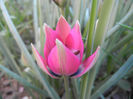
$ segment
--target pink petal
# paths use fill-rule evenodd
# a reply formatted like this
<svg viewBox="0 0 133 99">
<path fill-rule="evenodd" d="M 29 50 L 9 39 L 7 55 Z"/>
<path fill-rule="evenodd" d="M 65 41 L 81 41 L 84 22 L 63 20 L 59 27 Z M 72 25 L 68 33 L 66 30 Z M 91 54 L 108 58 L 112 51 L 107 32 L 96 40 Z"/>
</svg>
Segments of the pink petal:
<svg viewBox="0 0 133 99">
<path fill-rule="evenodd" d="M 70 32 L 71 29 L 69 25 L 63 16 L 62 15 L 59 19 L 58 23 L 57 24 L 56 31 L 58 35 L 58 39 L 62 41 L 64 43 L 67 37 Z"/>
<path fill-rule="evenodd" d="M 54 47 L 49 55 L 48 60 L 49 67 L 54 73 L 59 74 L 66 75 L 70 75 L 74 73 L 78 70 L 80 63 L 80 62 L 77 56 L 76 56 L 66 47 L 65 47 L 63 43 L 56 39 L 56 47 Z"/>
<path fill-rule="evenodd" d="M 33 45 L 34 44 L 31 44 L 33 53 L 35 57 L 38 64 L 42 70 L 50 76 L 54 78 L 59 78 L 55 76 L 50 73 L 47 68 L 44 62 L 44 60 L 42 56 L 41 56 Z"/>
<path fill-rule="evenodd" d="M 75 50 L 79 50 L 80 52 L 80 59 L 82 60 L 83 55 L 84 47 L 81 34 L 80 31 L 80 26 L 78 21 L 77 21 L 74 27 L 71 31 L 66 40 L 65 45 L 69 48 Z"/>
<path fill-rule="evenodd" d="M 79 73 L 76 75 L 71 77 L 75 78 L 79 77 L 86 73 L 87 72 L 93 67 L 96 62 L 97 59 L 99 55 L 100 49 L 100 47 L 98 47 L 96 51 L 88 58 L 82 63 L 79 69 L 80 69 L 80 73 Z"/>
<path fill-rule="evenodd" d="M 56 36 L 56 32 L 49 27 L 45 24 L 44 26 L 45 30 L 46 39 L 44 47 L 44 55 L 47 62 L 47 60 L 48 56 L 51 50 L 55 45 Z"/>
</svg>

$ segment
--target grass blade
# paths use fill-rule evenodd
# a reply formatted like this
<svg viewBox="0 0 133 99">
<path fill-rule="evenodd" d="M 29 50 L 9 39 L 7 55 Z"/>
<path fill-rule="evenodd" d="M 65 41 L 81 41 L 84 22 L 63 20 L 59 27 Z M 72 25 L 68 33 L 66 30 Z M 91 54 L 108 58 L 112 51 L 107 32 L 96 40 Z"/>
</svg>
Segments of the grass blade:
<svg viewBox="0 0 133 99">
<path fill-rule="evenodd" d="M 133 27 L 123 24 L 119 24 L 119 25 L 128 29 L 132 31 L 133 31 Z"/>
<path fill-rule="evenodd" d="M 37 46 L 38 40 L 39 31 L 38 33 L 39 30 L 38 23 L 38 16 L 37 12 L 38 14 L 37 9 L 37 0 L 33 0 L 33 22 L 35 35 L 35 43 Z"/>
<path fill-rule="evenodd" d="M 114 45 L 113 46 L 110 50 L 113 51 L 117 51 L 115 50 L 122 48 L 120 47 L 124 47 L 122 46 L 127 43 L 131 40 L 132 40 L 133 36 L 133 33 L 132 32 L 127 35 L 117 43 Z"/>
<path fill-rule="evenodd" d="M 87 41 L 86 56 L 87 57 L 91 55 L 92 54 L 93 42 L 94 34 L 95 22 L 96 18 L 97 4 L 97 0 L 93 0 L 92 2 L 92 6 L 90 20 L 89 29 Z M 83 79 L 82 83 L 80 84 L 82 84 L 81 93 L 81 99 L 85 99 L 86 95 L 86 92 L 88 88 L 87 84 L 88 86 L 88 73 L 84 75 L 82 79 Z"/>
<path fill-rule="evenodd" d="M 121 26 L 119 24 L 122 24 L 128 21 L 130 17 L 131 18 L 133 15 L 133 10 L 132 9 L 125 15 L 126 16 L 122 18 L 120 22 L 118 22 L 120 23 L 116 25 L 108 31 L 106 39 L 110 37 L 112 34 L 113 36 L 113 32 L 114 34 Z"/>
<path fill-rule="evenodd" d="M 99 18 L 99 20 L 96 31 L 94 42 L 94 50 L 96 49 L 98 45 L 104 46 L 102 45 L 104 40 L 106 36 L 106 32 L 107 32 L 109 22 L 111 15 L 112 9 L 115 2 L 115 0 L 104 0 L 103 4 Z M 100 61 L 103 59 L 104 55 L 101 54 L 102 51 L 101 51 L 99 57 L 100 57 L 97 62 L 95 67 L 90 70 L 89 74 L 89 78 L 88 89 L 89 87 L 87 97 L 89 99 L 91 95 L 92 87 L 96 76 L 97 70 L 98 72 L 99 65 L 96 65 L 102 62 Z M 101 48 L 102 50 L 102 47 Z"/>
<path fill-rule="evenodd" d="M 40 51 L 41 55 L 44 56 L 43 52 L 44 48 L 45 36 L 43 29 L 43 24 L 42 15 L 41 4 L 41 0 L 38 0 L 38 9 L 39 19 L 40 33 L 40 46 L 41 44 Z"/>
<path fill-rule="evenodd" d="M 16 62 L 12 56 L 11 52 L 10 51 L 4 41 L 2 37 L 0 37 L 0 49 L 6 60 L 9 65 L 10 67 L 11 65 L 12 70 L 15 72 L 20 74 L 21 75 L 22 75 L 21 71 L 19 67 Z"/>
</svg>

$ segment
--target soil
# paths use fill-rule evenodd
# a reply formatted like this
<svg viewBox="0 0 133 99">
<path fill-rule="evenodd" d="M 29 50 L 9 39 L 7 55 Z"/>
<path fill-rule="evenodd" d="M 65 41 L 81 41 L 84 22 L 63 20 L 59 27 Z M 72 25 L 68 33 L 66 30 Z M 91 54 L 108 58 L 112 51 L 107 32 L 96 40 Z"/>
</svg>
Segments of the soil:
<svg viewBox="0 0 133 99">
<path fill-rule="evenodd" d="M 19 84 L 16 80 L 12 79 L 5 75 L 3 75 L 0 79 L 0 93 L 2 97 L 2 99 L 32 99 L 28 94 L 22 85 Z"/>
</svg>

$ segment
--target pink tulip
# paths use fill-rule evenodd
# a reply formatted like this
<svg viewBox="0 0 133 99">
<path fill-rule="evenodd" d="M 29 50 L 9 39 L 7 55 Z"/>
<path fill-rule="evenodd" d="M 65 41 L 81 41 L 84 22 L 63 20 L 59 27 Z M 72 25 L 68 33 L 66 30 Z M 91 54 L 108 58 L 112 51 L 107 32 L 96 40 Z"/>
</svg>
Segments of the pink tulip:
<svg viewBox="0 0 133 99">
<path fill-rule="evenodd" d="M 61 16 L 57 24 L 56 30 L 53 30 L 45 24 L 44 29 L 45 27 L 46 43 L 45 41 L 44 52 L 44 57 L 41 56 L 33 45 L 32 46 L 33 52 L 37 62 L 40 67 L 43 71 L 49 75 L 54 78 L 57 78 L 61 76 L 62 75 L 66 75 L 74 78 L 82 76 L 84 74 L 91 69 L 94 65 L 98 57 L 100 47 L 98 47 L 96 51 L 89 57 L 86 60 L 82 61 L 84 49 L 84 47 L 80 31 L 80 26 L 78 20 L 76 23 L 73 29 L 71 29 L 69 25 L 63 16 Z"/>
</svg>

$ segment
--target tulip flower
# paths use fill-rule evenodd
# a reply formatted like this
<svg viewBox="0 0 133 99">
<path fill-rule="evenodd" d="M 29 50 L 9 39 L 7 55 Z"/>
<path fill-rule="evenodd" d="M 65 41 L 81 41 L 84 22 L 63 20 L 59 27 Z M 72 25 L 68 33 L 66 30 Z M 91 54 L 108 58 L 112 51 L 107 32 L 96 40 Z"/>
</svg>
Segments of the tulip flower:
<svg viewBox="0 0 133 99">
<path fill-rule="evenodd" d="M 98 57 L 100 47 L 98 47 L 96 51 L 89 57 L 83 61 L 84 43 L 83 45 L 82 37 L 80 31 L 80 26 L 78 20 L 72 30 L 69 25 L 63 16 L 61 16 L 57 24 L 56 30 L 51 29 L 48 25 L 45 24 L 44 26 L 46 39 L 44 47 L 44 56 L 43 58 L 32 44 L 32 49 L 37 62 L 40 67 L 45 73 L 54 78 L 58 78 L 63 75 L 68 76 L 75 78 L 82 76 L 84 74 L 91 69 L 94 65 Z"/>
</svg>

